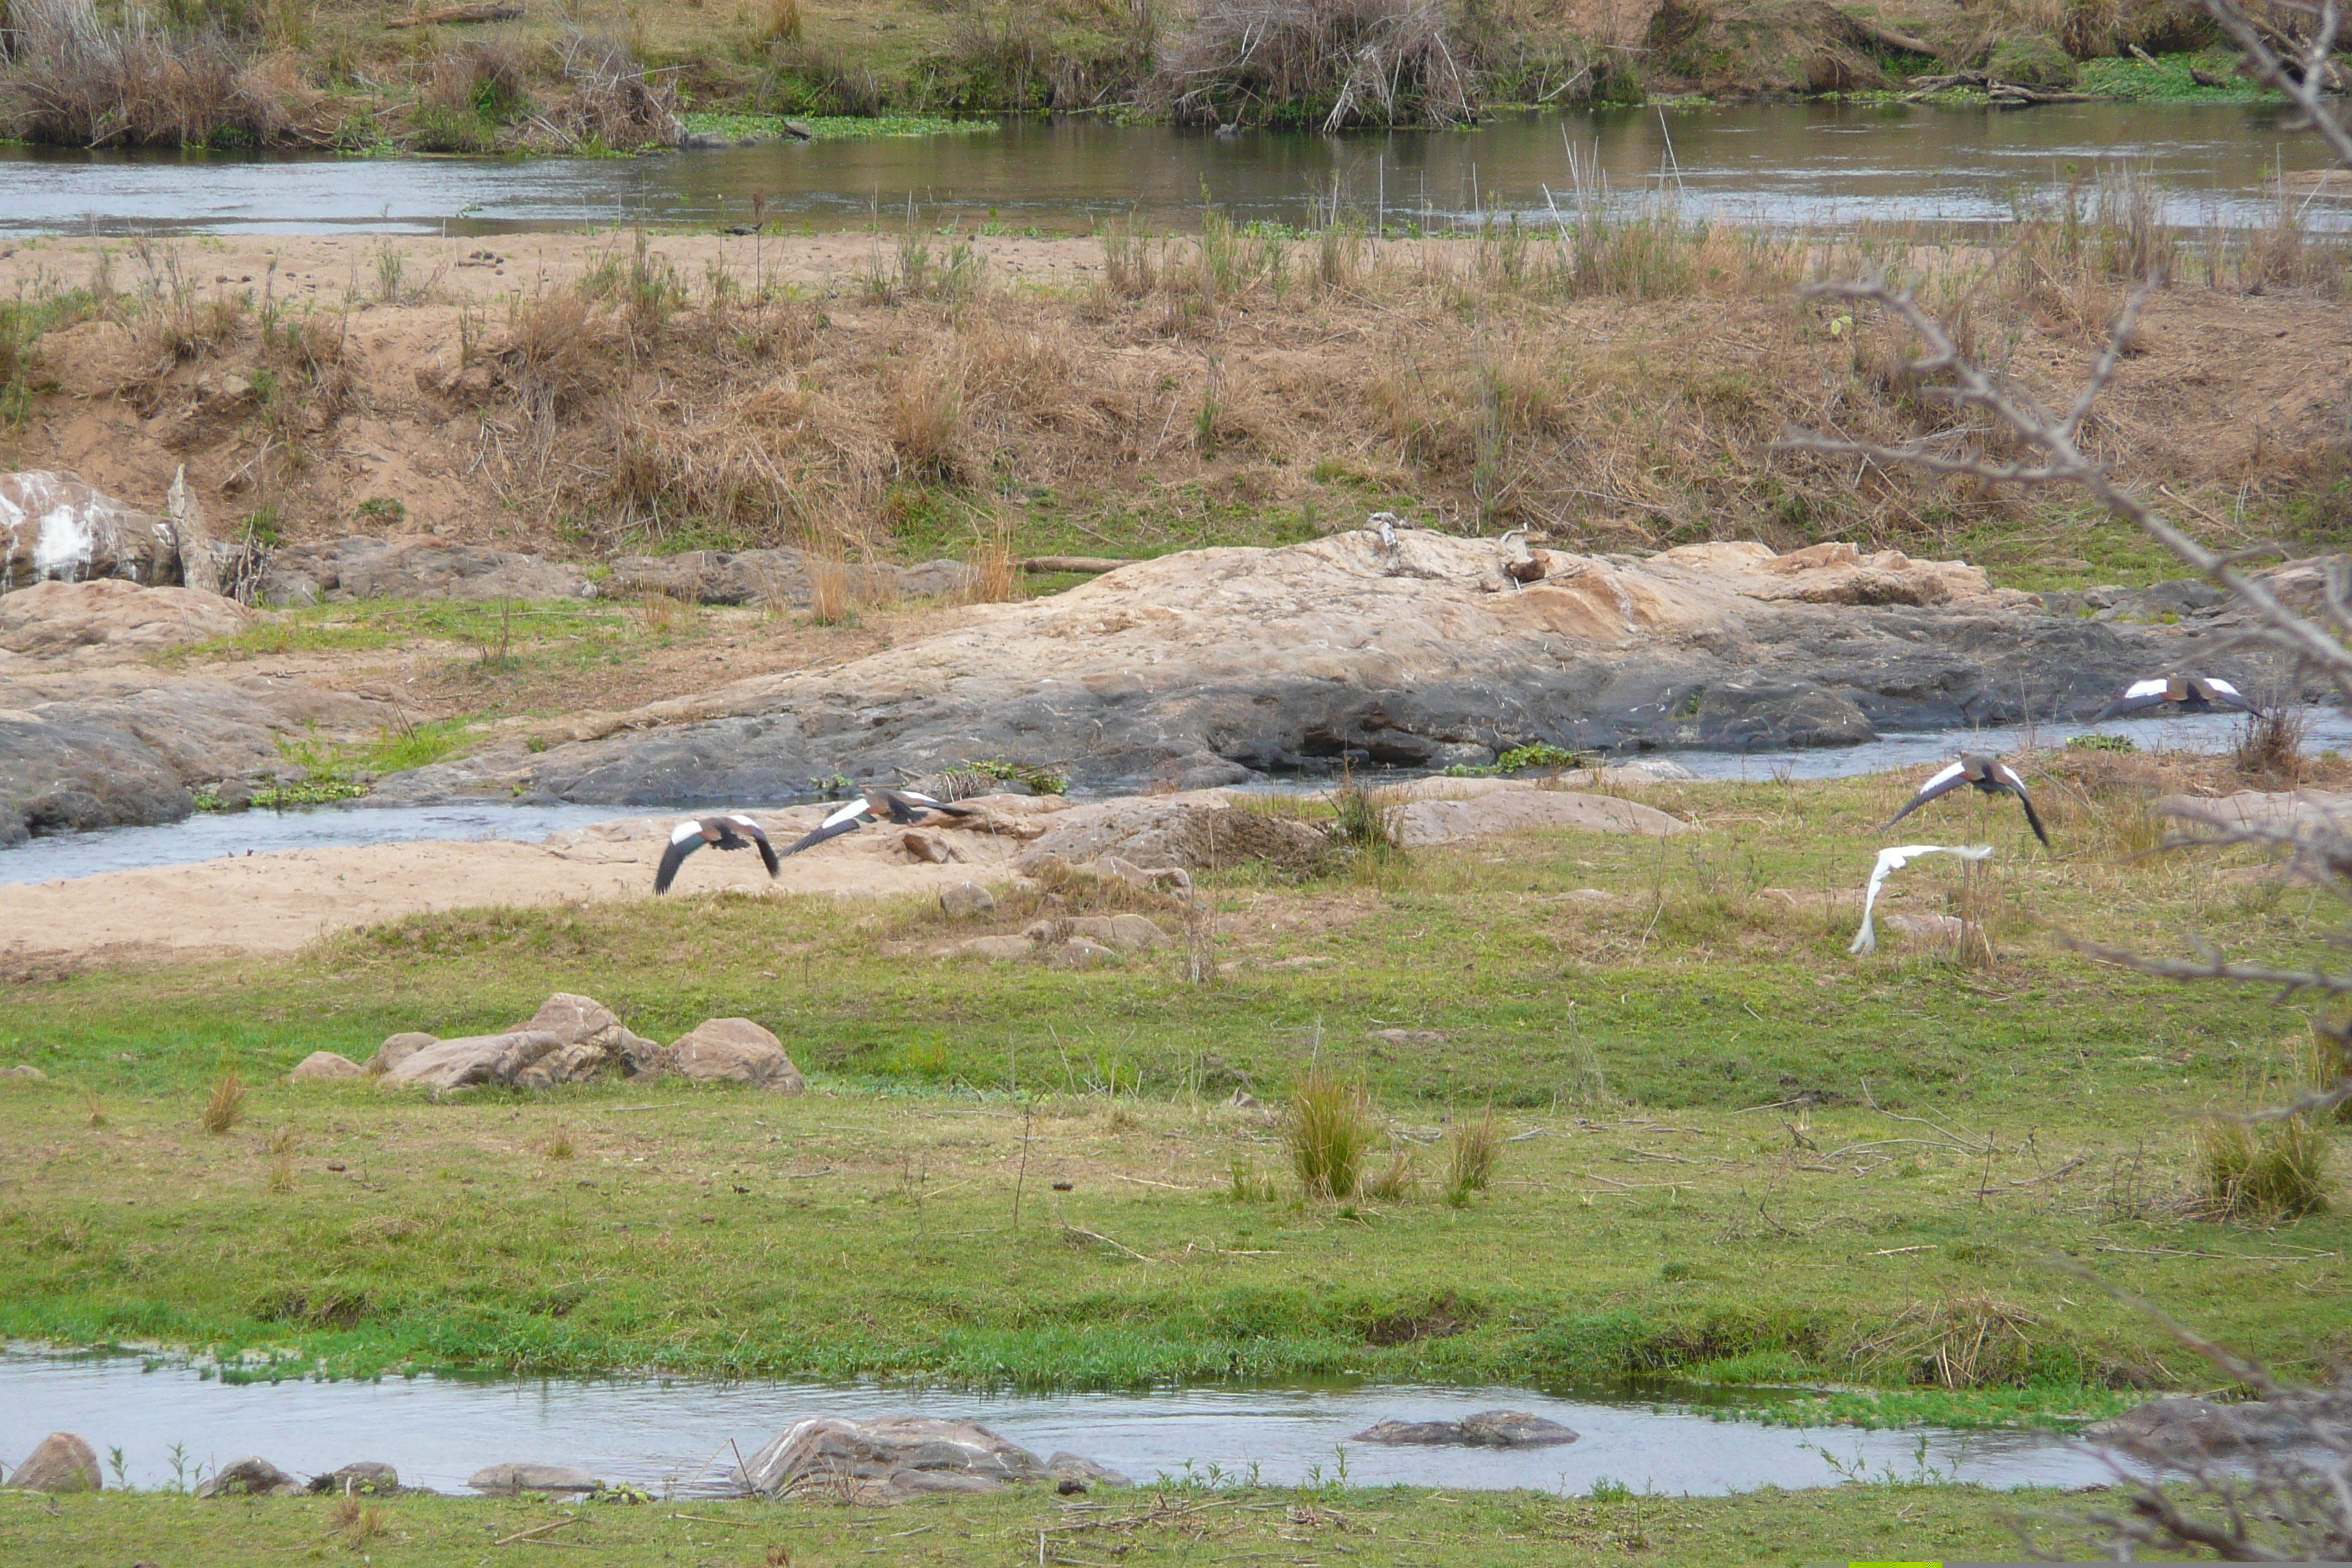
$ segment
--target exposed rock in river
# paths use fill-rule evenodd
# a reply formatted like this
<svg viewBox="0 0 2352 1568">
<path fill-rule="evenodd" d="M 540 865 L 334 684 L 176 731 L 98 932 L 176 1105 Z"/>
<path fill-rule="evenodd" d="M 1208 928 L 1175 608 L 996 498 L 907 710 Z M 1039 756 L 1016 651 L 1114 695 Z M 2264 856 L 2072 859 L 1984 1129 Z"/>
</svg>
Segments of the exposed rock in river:
<svg viewBox="0 0 2352 1568">
<path fill-rule="evenodd" d="M 893 1414 L 864 1420 L 833 1416 L 814 1417 L 794 1424 L 764 1447 L 745 1465 L 745 1483 L 759 1495 L 776 1496 L 806 1489 L 830 1493 L 858 1503 L 895 1503 L 925 1492 L 992 1492 L 1005 1483 L 1068 1480 L 1084 1485 L 1126 1485 L 1126 1478 L 1071 1454 L 1056 1454 L 1049 1464 L 973 1422 Z"/>
<path fill-rule="evenodd" d="M 2125 626 L 2047 614 L 2031 595 L 1993 589 L 1977 568 L 1825 544 L 1782 557 L 1758 544 L 1687 545 L 1649 558 L 1584 556 L 1403 530 L 1391 547 L 1365 531 L 1283 548 L 1206 550 L 1129 564 L 1055 598 L 977 610 L 958 628 L 834 668 L 754 678 L 698 698 L 690 713 L 649 711 L 570 739 L 555 725 L 543 752 L 502 752 L 388 781 L 390 799 L 511 791 L 599 804 L 776 798 L 837 772 L 866 779 L 922 774 L 992 754 L 1055 762 L 1082 784 L 1150 776 L 1188 784 L 1356 760 L 1410 767 L 1542 741 L 1570 748 L 1772 748 L 1856 744 L 1879 731 L 1995 723 L 2102 700 L 2126 678 L 2178 662 L 2200 628 Z"/>
<path fill-rule="evenodd" d="M 527 1462 L 507 1462 L 486 1467 L 473 1473 L 467 1485 L 478 1492 L 511 1495 L 526 1491 L 568 1493 L 594 1492 L 603 1489 L 604 1482 L 589 1472 L 573 1467 Z"/>
<path fill-rule="evenodd" d="M 247 1457 L 228 1463 L 198 1485 L 194 1494 L 199 1499 L 230 1496 L 289 1496 L 307 1489 L 304 1482 L 260 1457 Z"/>
<path fill-rule="evenodd" d="M 1354 1435 L 1354 1440 L 1396 1446 L 1458 1446 L 1511 1447 L 1558 1446 L 1579 1441 L 1579 1433 L 1559 1423 L 1523 1411 L 1496 1410 L 1475 1413 L 1457 1421 L 1411 1422 L 1387 1419 Z"/>
</svg>

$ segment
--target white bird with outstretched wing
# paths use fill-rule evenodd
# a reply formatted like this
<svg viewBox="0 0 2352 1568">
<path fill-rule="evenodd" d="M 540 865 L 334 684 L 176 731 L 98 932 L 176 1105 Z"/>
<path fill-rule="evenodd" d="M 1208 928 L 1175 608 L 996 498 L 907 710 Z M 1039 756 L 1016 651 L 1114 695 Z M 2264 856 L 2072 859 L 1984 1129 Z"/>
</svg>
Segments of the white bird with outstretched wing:
<svg viewBox="0 0 2352 1568">
<path fill-rule="evenodd" d="M 1867 885 L 1864 912 L 1859 932 L 1848 951 L 1853 955 L 1875 952 L 1873 915 L 1875 901 L 1888 876 L 1913 859 L 1931 854 L 1951 854 L 1969 861 L 1981 861 L 1993 854 L 1990 845 L 1955 847 L 1927 845 L 1906 845 L 1881 849 Z"/>
</svg>

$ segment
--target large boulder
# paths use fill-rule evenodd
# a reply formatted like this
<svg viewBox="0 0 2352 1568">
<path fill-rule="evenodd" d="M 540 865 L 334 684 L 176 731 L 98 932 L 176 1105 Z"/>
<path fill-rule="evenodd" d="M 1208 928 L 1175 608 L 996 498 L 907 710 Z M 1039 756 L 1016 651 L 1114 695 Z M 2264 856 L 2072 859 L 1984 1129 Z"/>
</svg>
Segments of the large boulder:
<svg viewBox="0 0 2352 1568">
<path fill-rule="evenodd" d="M 14 1489 L 51 1493 L 93 1491 L 103 1489 L 99 1459 L 89 1443 L 74 1433 L 58 1432 L 50 1434 L 7 1475 L 5 1485 Z"/>
<path fill-rule="evenodd" d="M 45 581 L 0 596 L 0 648 L 40 659 L 138 658 L 162 648 L 232 635 L 250 625 L 254 614 L 228 597 L 181 587 L 147 587 L 117 578 L 82 582 Z"/>
<path fill-rule="evenodd" d="M 230 1462 L 197 1486 L 194 1495 L 199 1499 L 229 1496 L 290 1496 L 307 1489 L 304 1482 L 260 1457 L 248 1457 Z"/>
<path fill-rule="evenodd" d="M 702 1081 L 730 1081 L 790 1095 L 804 1092 L 804 1080 L 772 1033 L 750 1019 L 735 1017 L 707 1020 L 674 1043 L 668 1052 L 669 1064 L 681 1076 Z"/>
<path fill-rule="evenodd" d="M 660 1072 L 667 1058 L 659 1046 L 627 1030 L 615 1015 L 592 998 L 572 994 L 555 994 L 525 1023 L 501 1034 L 445 1039 L 394 1036 L 379 1053 L 380 1058 L 393 1057 L 395 1045 L 424 1038 L 431 1043 L 410 1048 L 381 1074 L 388 1085 L 452 1090 L 488 1086 L 545 1089 L 560 1083 L 590 1081 L 614 1072 L 639 1078 Z"/>
<path fill-rule="evenodd" d="M 752 1457 L 745 1468 L 748 1485 L 759 1495 L 775 1497 L 800 1490 L 818 1490 L 862 1503 L 893 1503 L 925 1492 L 987 1492 L 1011 1482 L 1055 1480 L 1053 1470 L 1032 1454 L 975 1423 L 909 1415 L 889 1415 L 861 1420 L 834 1416 L 807 1418 L 786 1429 Z"/>
<path fill-rule="evenodd" d="M 501 1034 L 440 1040 L 415 1052 L 383 1076 L 388 1085 L 452 1090 L 485 1086 L 522 1087 L 523 1075 L 544 1058 L 564 1048 L 564 1041 L 546 1031 L 520 1030 Z"/>
<path fill-rule="evenodd" d="M 331 1472 L 311 1477 L 307 1489 L 312 1493 L 384 1496 L 395 1495 L 402 1491 L 395 1468 L 386 1462 L 359 1461 L 342 1466 Z"/>
<path fill-rule="evenodd" d="M 982 756 L 1055 761 L 1084 785 L 1335 768 L 1346 761 L 1419 768 L 1541 741 L 1575 750 L 1759 749 L 1849 744 L 1882 731 L 2000 724 L 2100 700 L 2147 668 L 2196 668 L 2244 676 L 2221 621 L 2141 626 L 2051 615 L 2032 596 L 1992 588 L 1976 567 L 1828 545 L 1781 556 L 1759 543 L 1699 543 L 1645 556 L 1576 554 L 1412 530 L 1348 532 L 1279 549 L 1208 549 L 1138 562 L 1052 598 L 970 608 L 950 627 L 838 667 L 761 675 L 502 761 L 497 779 L 444 765 L 412 775 L 411 799 L 465 781 L 610 805 L 777 797 L 836 772 L 862 779 L 929 775 Z M 1150 866 L 1188 863 L 1108 846 L 1065 858 L 1082 864 L 1108 849 Z"/>
<path fill-rule="evenodd" d="M 2339 1429 L 2352 1420 L 2352 1390 L 2330 1390 L 2294 1395 L 2275 1403 L 2262 1401 L 2226 1404 L 2193 1396 L 2168 1397 L 2145 1403 L 2107 1420 L 2085 1426 L 2080 1435 L 2087 1441 L 2150 1459 L 2188 1458 L 2258 1447 L 2288 1447 L 2308 1439 L 2315 1423 Z"/>
<path fill-rule="evenodd" d="M 614 1012 L 583 994 L 552 994 L 522 1028 L 555 1034 L 568 1049 L 559 1068 L 570 1078 L 578 1079 L 617 1068 L 633 1077 L 651 1076 L 662 1071 L 666 1058 L 658 1044 L 629 1031 Z"/>
<path fill-rule="evenodd" d="M 1297 869 L 1313 866 L 1331 854 L 1331 842 L 1318 828 L 1305 821 L 1238 805 L 1220 791 L 1163 796 L 1128 797 L 1077 805 L 1047 818 L 1045 828 L 1015 863 L 1018 869 L 1033 874 L 1052 860 L 1080 865 L 1111 858 L 1140 865 L 1192 870 L 1219 870 L 1256 859 Z"/>
<path fill-rule="evenodd" d="M 436 1037 L 421 1032 L 404 1031 L 389 1036 L 366 1065 L 366 1070 L 372 1075 L 386 1075 L 417 1052 L 438 1043 Z"/>
<path fill-rule="evenodd" d="M 0 593 L 23 588 L 43 581 L 79 582 L 116 576 L 138 584 L 163 584 L 177 580 L 177 542 L 165 519 L 134 510 L 89 486 L 77 473 L 22 470 L 0 475 Z"/>
<path fill-rule="evenodd" d="M 1418 799 L 1397 808 L 1398 837 L 1406 847 L 1418 847 L 1516 832 L 1564 829 L 1588 832 L 1664 837 L 1692 831 L 1690 825 L 1652 806 L 1619 797 L 1521 787 L 1488 793 L 1470 800 Z"/>
</svg>

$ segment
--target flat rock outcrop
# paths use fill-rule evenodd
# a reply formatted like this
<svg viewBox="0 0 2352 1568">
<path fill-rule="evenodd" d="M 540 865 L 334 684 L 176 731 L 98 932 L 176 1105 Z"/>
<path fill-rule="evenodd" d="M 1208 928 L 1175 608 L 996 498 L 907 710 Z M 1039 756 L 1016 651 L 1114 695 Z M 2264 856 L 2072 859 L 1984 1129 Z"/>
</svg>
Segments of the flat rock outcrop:
<svg viewBox="0 0 2352 1568">
<path fill-rule="evenodd" d="M 732 605 L 774 604 L 806 609 L 814 599 L 807 557 L 797 549 L 777 548 L 738 552 L 692 551 L 660 556 L 624 556 L 612 560 L 610 574 L 597 585 L 600 595 L 612 598 L 655 593 L 709 605 Z M 844 591 L 856 602 L 874 603 L 950 594 L 969 589 L 972 569 L 960 561 L 936 560 L 906 568 L 885 563 L 843 565 Z"/>
<path fill-rule="evenodd" d="M 568 800 L 640 804 L 776 797 L 837 772 L 862 779 L 922 775 L 985 755 L 1053 760 L 1083 784 L 1149 777 L 1191 786 L 1345 760 L 1416 767 L 1541 741 L 1575 749 L 1773 748 L 1854 744 L 1884 730 L 1995 723 L 2104 700 L 2126 679 L 2189 656 L 2228 673 L 2232 662 L 2195 653 L 2200 627 L 2141 626 L 2049 614 L 2032 596 L 1991 588 L 1978 568 L 1826 544 L 1781 557 L 1760 544 L 1688 545 L 1645 558 L 1570 554 L 1405 529 L 1390 543 L 1365 531 L 1279 549 L 1210 549 L 1132 563 L 1051 599 L 974 609 L 954 629 L 835 668 L 755 678 L 703 695 L 691 713 L 666 710 L 583 737 L 404 776 L 401 798 L 520 790 Z"/>
<path fill-rule="evenodd" d="M 333 541 L 281 547 L 271 553 L 261 594 L 272 604 L 297 605 L 380 598 L 409 600 L 559 600 L 593 597 L 594 587 L 583 568 L 533 554 L 458 543 L 425 535 L 350 536 Z"/>
<path fill-rule="evenodd" d="M 253 613 L 233 600 L 215 594 L 179 587 L 145 587 L 119 578 L 80 582 L 46 581 L 0 596 L 0 648 L 45 662 L 90 657 L 119 658 L 235 634 L 252 624 Z"/>
<path fill-rule="evenodd" d="M 804 1490 L 826 1492 L 860 1503 L 893 1503 L 929 1492 L 992 1492 L 1006 1483 L 1071 1481 L 1080 1484 L 1125 1485 L 1127 1478 L 1071 1454 L 1057 1454 L 1048 1463 L 974 1422 L 891 1414 L 862 1420 L 832 1416 L 807 1418 L 786 1429 L 752 1457 L 745 1467 L 747 1483 L 756 1494 L 772 1497 Z"/>
<path fill-rule="evenodd" d="M 602 1490 L 604 1483 L 588 1471 L 573 1467 L 530 1462 L 507 1462 L 483 1468 L 471 1475 L 467 1485 L 478 1492 L 509 1495 L 524 1492 L 585 1493 Z"/>
</svg>

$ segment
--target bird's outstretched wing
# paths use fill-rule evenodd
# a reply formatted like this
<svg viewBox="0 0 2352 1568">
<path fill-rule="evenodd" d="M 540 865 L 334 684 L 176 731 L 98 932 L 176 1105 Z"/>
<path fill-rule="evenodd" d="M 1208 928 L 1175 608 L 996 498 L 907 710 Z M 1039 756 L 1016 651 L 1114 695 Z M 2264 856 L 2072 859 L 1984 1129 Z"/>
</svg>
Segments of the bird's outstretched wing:
<svg viewBox="0 0 2352 1568">
<path fill-rule="evenodd" d="M 731 813 L 729 819 L 752 839 L 768 873 L 772 879 L 780 873 L 780 858 L 773 846 L 762 828 L 749 816 Z"/>
<path fill-rule="evenodd" d="M 2161 677 L 2131 682 L 2091 721 L 2095 723 L 2164 704 L 2168 700 L 2168 681 Z"/>
<path fill-rule="evenodd" d="M 1964 763 L 1953 763 L 1934 775 L 1923 784 L 1907 804 L 1884 825 L 1883 828 L 1890 827 L 1918 808 L 1966 782 L 1966 768 Z"/>
<path fill-rule="evenodd" d="M 1995 763 L 1992 772 L 1997 784 L 2019 799 L 2031 829 L 2046 848 L 2051 847 L 2050 838 L 2035 810 L 2021 779 L 2015 772 L 2003 763 Z"/>
<path fill-rule="evenodd" d="M 2243 696 L 2231 682 L 2216 678 L 2207 678 L 2203 681 L 2208 700 L 2214 706 L 2231 708 L 2249 713 L 2258 712 L 2256 706 Z"/>
<path fill-rule="evenodd" d="M 819 826 L 782 851 L 783 858 L 794 855 L 830 838 L 856 830 L 861 826 L 861 819 L 870 809 L 868 803 L 862 797 L 845 804 L 825 818 Z"/>
<path fill-rule="evenodd" d="M 669 844 L 658 866 L 654 889 L 656 896 L 666 894 L 686 858 L 706 843 L 699 822 L 687 821 L 677 824 L 671 833 Z"/>
</svg>

